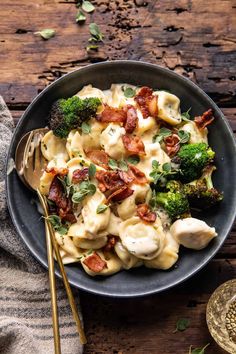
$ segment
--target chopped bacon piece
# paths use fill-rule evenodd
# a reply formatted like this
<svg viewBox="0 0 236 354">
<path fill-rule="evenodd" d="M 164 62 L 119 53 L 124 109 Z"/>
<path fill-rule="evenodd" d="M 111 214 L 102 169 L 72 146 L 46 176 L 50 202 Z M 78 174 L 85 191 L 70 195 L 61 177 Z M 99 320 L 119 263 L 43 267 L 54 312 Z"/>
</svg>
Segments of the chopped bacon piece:
<svg viewBox="0 0 236 354">
<path fill-rule="evenodd" d="M 88 151 L 87 154 L 88 158 L 95 164 L 100 166 L 106 169 L 108 168 L 108 164 L 109 156 L 104 152 L 106 151 L 100 150 L 90 150 L 92 151 Z"/>
<path fill-rule="evenodd" d="M 194 121 L 199 129 L 202 130 L 205 128 L 214 121 L 215 118 L 214 118 L 212 109 L 207 110 L 209 111 L 204 112 L 202 116 L 195 117 L 194 120 Z"/>
<path fill-rule="evenodd" d="M 156 218 L 156 213 L 151 211 L 148 205 L 146 204 L 141 204 L 137 206 L 137 213 L 140 218 L 145 221 L 151 223 L 155 222 Z"/>
<path fill-rule="evenodd" d="M 129 175 L 130 175 L 134 178 L 134 182 L 138 184 L 144 184 L 148 182 L 147 177 L 146 179 L 145 173 L 144 173 L 141 171 L 135 166 L 130 164 L 129 167 L 129 172 L 128 170 Z"/>
<path fill-rule="evenodd" d="M 88 179 L 89 175 L 89 170 L 88 168 L 85 168 L 81 169 L 77 169 L 74 171 L 73 172 L 72 179 L 72 183 L 76 184 L 85 180 Z"/>
<path fill-rule="evenodd" d="M 117 172 L 115 171 L 97 171 L 95 175 L 95 176 L 99 183 L 98 186 L 101 191 L 104 192 L 108 190 L 110 190 L 114 188 L 116 189 L 119 188 L 124 185 L 124 183 L 120 178 Z"/>
<path fill-rule="evenodd" d="M 110 252 L 114 247 L 117 241 L 117 238 L 114 236 L 109 236 L 108 239 L 107 243 L 104 247 L 104 249 L 103 247 L 104 252 Z"/>
<path fill-rule="evenodd" d="M 127 135 L 123 135 L 122 138 L 122 139 L 124 146 L 126 149 L 130 154 L 134 154 L 145 155 L 145 148 L 143 143 L 140 137 L 136 136 L 132 137 Z"/>
<path fill-rule="evenodd" d="M 107 199 L 107 203 L 108 203 L 112 200 L 114 202 L 118 202 L 125 199 L 133 194 L 134 191 L 128 187 L 126 186 L 122 186 L 121 188 L 117 189 L 112 193 L 111 193 Z"/>
<path fill-rule="evenodd" d="M 83 260 L 83 263 L 92 271 L 96 273 L 98 273 L 102 271 L 103 269 L 107 267 L 107 263 L 95 252 L 93 254 L 87 257 Z"/>
<path fill-rule="evenodd" d="M 57 174 L 53 179 L 50 187 L 49 192 L 48 199 L 54 202 L 57 206 L 58 207 L 62 209 L 66 209 L 67 205 L 67 199 L 65 195 L 63 186 L 62 184 L 58 178 Z"/>
<path fill-rule="evenodd" d="M 127 119 L 124 127 L 126 131 L 126 133 L 130 134 L 135 130 L 137 123 L 138 119 L 137 112 L 134 106 L 130 105 L 128 105 L 127 108 Z"/>
<path fill-rule="evenodd" d="M 164 139 L 165 146 L 167 154 L 172 157 L 173 156 L 178 152 L 180 148 L 180 144 L 179 143 L 180 139 L 178 135 L 177 134 L 173 134 L 165 138 Z"/>
<path fill-rule="evenodd" d="M 144 118 L 146 118 L 150 116 L 155 117 L 157 116 L 158 112 L 157 100 L 157 96 L 153 95 L 153 90 L 150 88 L 145 86 L 143 87 L 142 87 L 134 99 L 137 103 L 142 113 Z"/>
<path fill-rule="evenodd" d="M 73 213 L 72 208 L 72 203 L 65 193 L 64 188 L 61 182 L 58 178 L 58 175 L 54 176 L 54 177 L 50 187 L 49 192 L 48 199 L 54 202 L 56 206 L 56 214 L 58 214 L 62 220 L 64 220 L 68 221 L 72 223 L 76 222 L 76 219 Z"/>
<path fill-rule="evenodd" d="M 110 106 L 106 104 L 104 109 L 101 113 L 97 115 L 96 119 L 101 122 L 117 122 L 124 123 L 126 120 L 127 114 L 124 109 L 119 108 L 115 108 Z"/>
<path fill-rule="evenodd" d="M 134 180 L 134 176 L 130 174 L 128 170 L 128 172 L 120 170 L 119 169 L 118 173 L 121 180 L 124 181 L 125 184 L 129 184 L 133 182 Z"/>
<path fill-rule="evenodd" d="M 45 171 L 48 173 L 50 173 L 55 176 L 56 175 L 58 175 L 62 177 L 68 174 L 68 169 L 66 168 L 62 168 L 52 167 L 50 168 L 46 167 Z"/>
<path fill-rule="evenodd" d="M 156 118 L 158 113 L 158 97 L 154 95 L 153 94 L 152 98 L 149 99 L 147 103 L 147 105 L 150 115 L 151 116 Z"/>
</svg>

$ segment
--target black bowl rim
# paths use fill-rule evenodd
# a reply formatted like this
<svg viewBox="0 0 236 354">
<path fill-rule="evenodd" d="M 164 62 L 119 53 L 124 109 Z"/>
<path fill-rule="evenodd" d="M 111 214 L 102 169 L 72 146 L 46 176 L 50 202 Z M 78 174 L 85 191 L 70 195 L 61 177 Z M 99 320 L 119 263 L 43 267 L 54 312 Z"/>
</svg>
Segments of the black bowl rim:
<svg viewBox="0 0 236 354">
<path fill-rule="evenodd" d="M 108 61 L 90 64 L 80 68 L 73 70 L 59 78 L 42 90 L 31 102 L 21 117 L 14 131 L 8 151 L 7 160 L 7 165 L 12 152 L 12 148 L 16 134 L 20 129 L 25 116 L 27 115 L 31 108 L 48 90 L 66 80 L 77 72 L 86 71 L 95 66 L 98 67 L 118 65 L 125 64 L 125 65 L 134 64 L 143 67 L 153 68 L 155 70 L 157 69 L 163 73 L 167 72 L 174 77 L 173 79 L 177 78 L 183 82 L 186 85 L 191 87 L 208 100 L 213 108 L 220 116 L 227 128 L 227 132 L 231 138 L 236 154 L 236 140 L 233 132 L 227 120 L 224 116 L 222 112 L 212 99 L 199 87 L 189 79 L 176 73 L 170 69 L 162 67 L 158 65 L 142 61 L 130 60 L 115 60 L 113 61 Z M 81 290 L 97 295 L 119 298 L 128 298 L 141 297 L 166 291 L 184 282 L 200 271 L 201 269 L 207 265 L 223 245 L 232 227 L 236 216 L 236 200 L 235 203 L 235 211 L 231 215 L 230 221 L 221 242 L 215 250 L 210 252 L 209 256 L 201 263 L 192 272 L 178 280 L 171 283 L 156 290 L 143 291 L 138 293 L 132 294 L 128 293 L 124 294 L 116 293 L 111 293 L 103 291 L 95 291 L 85 287 L 82 287 L 76 282 L 69 280 L 71 285 Z M 23 241 L 32 254 L 40 264 L 48 270 L 48 265 L 32 247 L 30 246 L 25 238 L 24 234 L 18 227 L 18 222 L 12 210 L 12 205 L 8 187 L 8 177 L 6 172 L 6 179 L 5 187 L 6 191 L 8 208 L 15 228 Z M 62 279 L 60 272 L 55 268 L 55 274 Z"/>
</svg>

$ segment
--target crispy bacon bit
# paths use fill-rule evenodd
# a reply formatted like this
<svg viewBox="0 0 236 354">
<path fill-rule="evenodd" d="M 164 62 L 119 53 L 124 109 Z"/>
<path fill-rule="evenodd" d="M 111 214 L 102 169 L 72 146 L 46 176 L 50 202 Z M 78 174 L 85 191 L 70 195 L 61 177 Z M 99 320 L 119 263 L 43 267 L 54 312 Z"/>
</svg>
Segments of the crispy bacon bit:
<svg viewBox="0 0 236 354">
<path fill-rule="evenodd" d="M 79 170 L 81 169 L 75 169 L 77 170 L 73 171 L 72 179 L 72 183 L 76 184 L 81 182 L 87 179 L 88 179 L 89 175 L 88 168 L 82 168 L 84 169 Z"/>
<path fill-rule="evenodd" d="M 105 268 L 107 268 L 107 264 L 95 251 L 93 254 L 87 257 L 83 260 L 83 263 L 92 271 L 96 273 L 102 272 L 101 271 Z"/>
<path fill-rule="evenodd" d="M 117 172 L 115 171 L 97 171 L 95 175 L 95 176 L 99 183 L 98 186 L 100 190 L 104 193 L 105 191 L 110 190 L 114 188 L 117 189 L 124 185 L 124 181 L 121 180 Z"/>
<path fill-rule="evenodd" d="M 66 197 L 65 193 L 64 188 L 60 180 L 58 179 L 58 175 L 54 176 L 54 177 L 50 187 L 48 198 L 50 200 L 54 202 L 56 206 L 56 213 L 60 216 L 62 220 L 64 220 L 68 221 L 72 223 L 76 222 L 76 219 L 73 213 L 72 208 L 72 204 L 69 198 Z"/>
<path fill-rule="evenodd" d="M 202 130 L 205 128 L 214 121 L 215 118 L 214 118 L 212 109 L 207 110 L 209 111 L 204 112 L 202 116 L 195 117 L 194 120 L 194 121 L 199 129 Z"/>
<path fill-rule="evenodd" d="M 155 117 L 156 117 L 158 113 L 157 100 L 157 96 L 155 96 L 153 95 L 153 91 L 151 88 L 144 86 L 146 87 L 142 87 L 134 99 L 137 103 L 142 113 L 144 118 L 146 118 L 150 116 Z"/>
<path fill-rule="evenodd" d="M 134 154 L 145 155 L 145 148 L 143 143 L 140 137 L 136 136 L 132 136 L 124 135 L 123 134 L 122 139 L 124 146 L 126 149 L 130 154 Z"/>
<path fill-rule="evenodd" d="M 66 209 L 67 205 L 67 199 L 65 195 L 63 186 L 59 179 L 57 178 L 57 174 L 53 179 L 51 184 L 49 192 L 48 199 L 54 202 L 57 206 L 58 207 L 62 209 Z"/>
<path fill-rule="evenodd" d="M 97 115 L 96 119 L 101 122 L 117 122 L 124 123 L 126 120 L 127 114 L 124 109 L 119 108 L 115 108 L 110 106 L 106 104 L 104 109 L 101 113 L 102 114 Z"/>
<path fill-rule="evenodd" d="M 129 175 L 133 177 L 134 181 L 134 183 L 140 184 L 144 184 L 148 182 L 147 177 L 146 179 L 145 173 L 144 173 L 141 171 L 135 166 L 130 164 L 129 167 L 129 172 L 128 170 Z"/>
<path fill-rule="evenodd" d="M 114 247 L 117 241 L 117 238 L 114 236 L 109 236 L 108 239 L 107 243 L 104 247 L 104 249 L 103 247 L 104 252 L 110 252 Z"/>
<path fill-rule="evenodd" d="M 173 134 L 169 136 L 165 138 L 164 137 L 165 148 L 168 155 L 169 156 L 173 156 L 178 152 L 180 148 L 180 144 L 179 143 L 180 139 L 178 135 L 177 134 Z"/>
<path fill-rule="evenodd" d="M 100 166 L 106 169 L 108 168 L 108 164 L 109 156 L 107 155 L 105 151 L 101 150 L 90 150 L 92 151 L 88 151 L 87 154 L 88 158 L 95 164 Z"/>
<path fill-rule="evenodd" d="M 119 176 L 122 181 L 124 181 L 125 184 L 129 184 L 133 182 L 134 180 L 134 176 L 130 174 L 128 170 L 128 172 L 120 170 L 119 169 L 118 174 Z"/>
<path fill-rule="evenodd" d="M 45 171 L 48 173 L 50 173 L 55 176 L 56 175 L 58 175 L 62 177 L 68 174 L 68 169 L 66 168 L 62 168 L 52 167 L 50 168 L 46 167 Z"/>
<path fill-rule="evenodd" d="M 118 202 L 125 199 L 133 194 L 134 191 L 128 187 L 126 186 L 124 186 L 120 188 L 115 190 L 114 192 L 109 195 L 106 202 L 108 203 L 112 200 L 114 202 Z"/>
<path fill-rule="evenodd" d="M 145 221 L 151 223 L 155 222 L 156 218 L 156 213 L 151 211 L 148 205 L 146 204 L 141 204 L 137 206 L 137 213 L 140 218 Z"/>
<path fill-rule="evenodd" d="M 127 107 L 126 105 L 127 113 L 127 119 L 124 127 L 126 131 L 126 133 L 131 134 L 135 129 L 136 128 L 138 119 L 137 112 L 134 106 L 130 105 L 128 105 Z"/>
</svg>

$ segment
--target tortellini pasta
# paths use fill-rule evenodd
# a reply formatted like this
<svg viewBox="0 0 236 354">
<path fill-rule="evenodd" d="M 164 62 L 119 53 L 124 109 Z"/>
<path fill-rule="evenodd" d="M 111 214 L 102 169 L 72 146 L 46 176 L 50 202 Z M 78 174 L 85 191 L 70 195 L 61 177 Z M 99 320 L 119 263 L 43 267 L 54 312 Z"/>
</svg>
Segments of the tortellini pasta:
<svg viewBox="0 0 236 354">
<path fill-rule="evenodd" d="M 66 139 L 57 138 L 50 129 L 41 140 L 42 154 L 48 162 L 47 167 L 41 177 L 39 189 L 48 198 L 53 179 L 59 174 L 61 185 L 58 195 L 65 195 L 64 205 L 69 215 L 68 219 L 63 219 L 65 210 L 58 206 L 59 227 L 55 228 L 55 236 L 59 246 L 59 250 L 64 264 L 79 262 L 87 274 L 107 276 L 117 273 L 122 269 L 128 269 L 141 266 L 164 270 L 170 269 L 177 262 L 180 245 L 192 249 L 199 250 L 207 246 L 210 241 L 217 236 L 217 232 L 203 221 L 190 217 L 173 222 L 166 211 L 159 205 L 152 209 L 150 201 L 154 193 L 153 186 L 153 161 L 156 161 L 161 174 L 164 170 L 162 165 L 167 163 L 167 168 L 173 165 L 172 156 L 169 152 L 164 138 L 157 135 L 167 126 L 171 135 L 176 134 L 181 130 L 190 133 L 189 143 L 207 142 L 207 128 L 199 130 L 194 121 L 182 122 L 179 97 L 164 91 L 154 91 L 152 95 L 157 95 L 158 117 L 152 116 L 153 108 L 146 101 L 148 112 L 143 111 L 142 103 L 134 95 L 141 92 L 136 86 L 124 84 L 113 84 L 109 90 L 101 90 L 90 85 L 83 87 L 76 95 L 82 99 L 96 97 L 102 100 L 95 115 L 87 122 L 87 131 L 81 125 L 70 131 Z M 102 114 L 108 105 L 117 109 L 108 109 L 106 119 L 102 120 Z M 109 115 L 114 113 L 113 119 L 109 120 Z M 77 198 L 73 197 L 77 192 Z M 156 104 L 155 98 L 152 103 Z"/>
<path fill-rule="evenodd" d="M 125 129 L 118 124 L 113 123 L 109 123 L 107 127 L 101 134 L 100 139 L 100 143 L 101 145 L 104 149 L 106 153 L 114 159 L 120 159 L 125 155 L 126 151 L 122 141 L 122 137 L 125 133 Z"/>
<path fill-rule="evenodd" d="M 105 202 L 105 198 L 103 194 L 98 189 L 95 194 L 91 196 L 86 197 L 86 199 L 83 203 L 84 205 L 82 210 L 82 214 L 84 222 L 84 225 L 85 231 L 92 235 L 92 238 L 96 238 L 100 230 L 101 231 L 102 231 L 106 229 L 109 223 L 110 215 L 111 214 L 109 206 L 104 212 L 99 214 L 96 212 L 99 205 L 103 204 Z"/>
<path fill-rule="evenodd" d="M 159 269 L 166 270 L 170 268 L 175 264 L 178 259 L 179 244 L 168 231 L 166 234 L 165 243 L 162 251 L 158 256 L 151 260 L 144 261 L 145 266 L 149 268 L 155 268 Z"/>
<path fill-rule="evenodd" d="M 206 143 L 208 142 L 207 137 L 208 132 L 207 128 L 206 128 L 199 130 L 197 126 L 194 121 L 188 121 L 181 129 L 189 133 L 190 133 L 190 137 L 189 142 L 192 143 L 202 143 L 200 142 Z"/>
<path fill-rule="evenodd" d="M 208 226 L 206 222 L 195 218 L 184 218 L 186 219 L 181 219 L 174 222 L 171 227 L 170 230 L 171 233 L 179 243 L 187 248 L 198 250 L 205 248 L 212 239 L 217 236 L 215 228 Z"/>
<path fill-rule="evenodd" d="M 158 117 L 165 121 L 171 125 L 177 125 L 181 123 L 180 105 L 180 101 L 178 97 L 170 93 L 163 91 L 159 91 L 157 92 L 158 98 Z"/>
<path fill-rule="evenodd" d="M 154 226 L 143 222 L 137 217 L 133 217 L 121 223 L 120 228 L 120 236 L 122 244 L 131 254 L 138 258 L 143 259 L 152 259 L 156 257 L 161 251 L 163 247 L 164 243 L 165 236 L 163 230 L 161 226 Z"/>
</svg>

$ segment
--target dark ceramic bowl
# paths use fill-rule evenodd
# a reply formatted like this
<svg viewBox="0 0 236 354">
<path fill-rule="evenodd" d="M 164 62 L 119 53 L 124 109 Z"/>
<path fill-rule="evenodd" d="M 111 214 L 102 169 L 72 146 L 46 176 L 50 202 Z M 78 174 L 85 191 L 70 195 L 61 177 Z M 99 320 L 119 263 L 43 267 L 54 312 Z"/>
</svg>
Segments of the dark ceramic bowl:
<svg viewBox="0 0 236 354">
<path fill-rule="evenodd" d="M 234 221 L 236 208 L 236 146 L 232 132 L 222 113 L 212 100 L 199 88 L 189 80 L 161 67 L 146 63 L 131 61 L 115 61 L 90 65 L 70 73 L 55 81 L 37 96 L 29 106 L 23 115 L 15 131 L 10 148 L 8 158 L 14 158 L 16 146 L 21 136 L 30 130 L 45 126 L 48 113 L 53 102 L 58 98 L 71 96 L 78 92 L 84 85 L 91 84 L 101 89 L 108 89 L 112 83 L 128 83 L 136 85 L 145 85 L 156 88 L 169 90 L 180 98 L 182 112 L 192 106 L 191 115 L 199 115 L 208 109 L 212 107 L 216 119 L 210 127 L 209 140 L 211 146 L 216 152 L 216 164 L 218 169 L 214 177 L 215 186 L 224 192 L 224 200 L 216 207 L 204 213 L 200 218 L 204 219 L 209 225 L 216 227 L 219 236 L 210 243 L 208 247 L 200 251 L 193 251 L 182 248 L 177 266 L 168 271 L 152 270 L 143 267 L 126 271 L 122 271 L 112 276 L 106 277 L 97 277 L 93 278 L 87 275 L 79 265 L 67 265 L 66 269 L 70 283 L 79 288 L 96 294 L 119 297 L 131 297 L 145 295 L 163 291 L 184 281 L 204 267 L 224 243 Z M 13 222 L 19 234 L 37 260 L 47 267 L 47 258 L 44 231 L 44 223 L 31 201 L 35 197 L 20 181 L 14 170 L 7 178 L 7 195 L 9 208 Z M 56 265 L 56 274 L 59 275 L 59 270 Z"/>
</svg>

